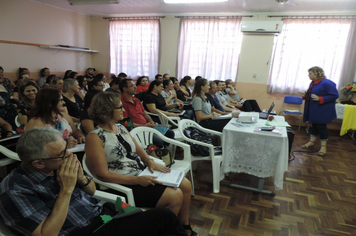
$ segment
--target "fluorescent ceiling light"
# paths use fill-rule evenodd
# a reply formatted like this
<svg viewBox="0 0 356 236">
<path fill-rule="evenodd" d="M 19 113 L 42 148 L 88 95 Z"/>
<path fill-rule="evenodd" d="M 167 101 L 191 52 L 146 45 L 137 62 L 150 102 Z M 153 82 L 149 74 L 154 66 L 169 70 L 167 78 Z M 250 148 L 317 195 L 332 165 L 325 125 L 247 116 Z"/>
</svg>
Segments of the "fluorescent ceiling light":
<svg viewBox="0 0 356 236">
<path fill-rule="evenodd" d="M 206 3 L 221 2 L 226 2 L 229 0 L 164 0 L 165 3 L 173 3 L 177 4 L 182 3 Z"/>
<path fill-rule="evenodd" d="M 119 0 L 69 0 L 67 1 L 71 4 L 69 5 L 82 5 L 99 4 L 117 4 L 121 1 Z"/>
</svg>

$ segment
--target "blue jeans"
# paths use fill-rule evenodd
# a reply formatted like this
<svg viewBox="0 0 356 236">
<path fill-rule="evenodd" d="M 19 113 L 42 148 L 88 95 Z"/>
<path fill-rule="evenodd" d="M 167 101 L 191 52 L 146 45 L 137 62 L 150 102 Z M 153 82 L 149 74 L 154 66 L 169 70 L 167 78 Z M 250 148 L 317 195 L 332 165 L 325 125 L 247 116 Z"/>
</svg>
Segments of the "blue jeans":
<svg viewBox="0 0 356 236">
<path fill-rule="evenodd" d="M 327 141 L 328 139 L 328 132 L 327 125 L 325 124 L 312 124 L 312 127 L 310 132 L 311 136 L 315 136 L 315 137 L 319 135 L 321 141 Z"/>
</svg>

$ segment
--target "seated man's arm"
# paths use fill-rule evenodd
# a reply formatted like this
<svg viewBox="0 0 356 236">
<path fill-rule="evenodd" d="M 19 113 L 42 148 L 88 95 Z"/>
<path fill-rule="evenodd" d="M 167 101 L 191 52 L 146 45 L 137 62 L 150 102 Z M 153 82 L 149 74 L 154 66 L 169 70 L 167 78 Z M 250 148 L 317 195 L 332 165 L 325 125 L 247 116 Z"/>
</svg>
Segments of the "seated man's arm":
<svg viewBox="0 0 356 236">
<path fill-rule="evenodd" d="M 39 225 L 32 234 L 32 236 L 37 236 L 58 235 L 67 217 L 68 210 L 71 197 L 73 191 L 77 182 L 77 178 L 78 170 L 80 165 L 76 158 L 72 157 L 67 157 L 64 161 L 61 167 L 57 173 L 57 181 L 60 186 L 60 190 L 57 198 L 53 208 L 51 212 Z"/>
</svg>

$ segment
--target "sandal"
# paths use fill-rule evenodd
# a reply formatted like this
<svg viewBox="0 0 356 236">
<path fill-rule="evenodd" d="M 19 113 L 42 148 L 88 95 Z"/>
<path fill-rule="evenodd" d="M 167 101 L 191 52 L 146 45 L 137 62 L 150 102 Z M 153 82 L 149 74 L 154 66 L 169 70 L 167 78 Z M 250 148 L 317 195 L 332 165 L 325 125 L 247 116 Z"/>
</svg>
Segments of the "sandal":
<svg viewBox="0 0 356 236">
<path fill-rule="evenodd" d="M 309 142 L 301 146 L 301 148 L 306 149 L 310 147 L 314 147 L 315 146 L 315 142 L 309 141 Z"/>
<path fill-rule="evenodd" d="M 318 156 L 325 156 L 326 154 L 326 145 L 321 145 L 321 147 L 318 153 Z"/>
<path fill-rule="evenodd" d="M 197 234 L 196 232 L 192 230 L 190 223 L 189 225 L 183 225 L 183 228 L 186 230 L 191 231 L 191 232 L 190 236 L 198 236 L 198 232 Z"/>
</svg>

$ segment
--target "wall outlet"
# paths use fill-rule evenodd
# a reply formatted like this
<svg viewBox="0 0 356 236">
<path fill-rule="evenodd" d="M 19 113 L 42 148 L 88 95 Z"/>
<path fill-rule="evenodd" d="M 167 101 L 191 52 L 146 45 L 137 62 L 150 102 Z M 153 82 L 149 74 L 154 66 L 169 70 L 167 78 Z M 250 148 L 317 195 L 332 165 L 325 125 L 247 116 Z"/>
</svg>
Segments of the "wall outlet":
<svg viewBox="0 0 356 236">
<path fill-rule="evenodd" d="M 167 70 L 167 74 L 170 74 L 170 70 Z"/>
<path fill-rule="evenodd" d="M 257 74 L 255 72 L 253 75 L 253 78 L 256 78 L 257 76 Z"/>
</svg>

